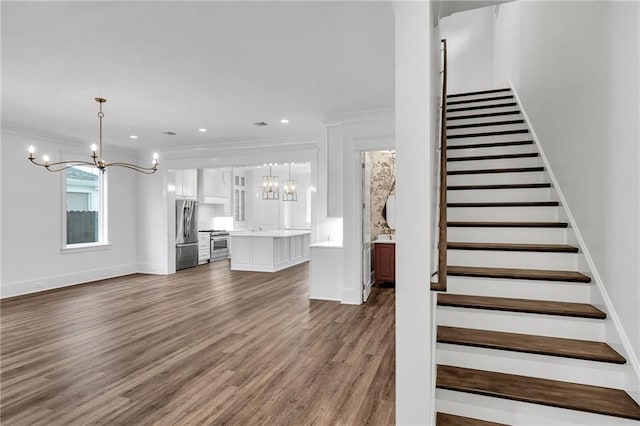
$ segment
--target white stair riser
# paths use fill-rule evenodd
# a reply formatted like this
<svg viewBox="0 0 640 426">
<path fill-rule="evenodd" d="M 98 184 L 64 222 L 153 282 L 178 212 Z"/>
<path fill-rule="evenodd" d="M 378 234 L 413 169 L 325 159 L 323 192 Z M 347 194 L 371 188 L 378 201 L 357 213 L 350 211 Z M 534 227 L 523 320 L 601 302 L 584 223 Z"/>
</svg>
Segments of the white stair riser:
<svg viewBox="0 0 640 426">
<path fill-rule="evenodd" d="M 567 228 L 476 228 L 448 227 L 447 235 L 448 241 L 465 242 L 491 242 L 514 243 L 535 243 L 558 244 L 566 244 L 567 240 Z"/>
<path fill-rule="evenodd" d="M 524 158 L 517 158 L 497 159 L 481 160 L 459 161 L 447 161 L 447 171 L 464 170 L 477 170 L 490 169 L 509 168 L 532 167 L 537 167 L 542 165 L 541 159 L 538 157 L 528 157 Z"/>
<path fill-rule="evenodd" d="M 489 132 L 502 131 L 515 130 L 526 129 L 527 127 L 525 123 L 514 123 L 512 124 L 500 124 L 480 126 L 467 127 L 459 128 L 447 128 L 447 135 L 449 136 L 462 134 L 475 133 L 482 133 Z M 491 123 L 497 123 L 510 121 L 501 119 L 499 120 L 488 121 Z M 461 124 L 454 121 L 455 122 L 448 123 L 449 126 L 457 126 Z"/>
<path fill-rule="evenodd" d="M 488 113 L 499 112 L 512 111 L 517 108 L 517 106 L 485 108 L 474 110 L 469 110 L 452 112 L 451 110 L 476 105 L 459 105 L 455 106 L 453 105 L 447 108 L 447 118 L 452 117 L 460 116 L 464 116 L 472 114 Z M 499 102 L 495 102 L 490 105 L 495 105 Z"/>
<path fill-rule="evenodd" d="M 448 202 L 470 202 L 493 201 L 553 201 L 551 188 L 522 188 L 520 189 L 484 189 L 462 190 L 448 190 L 447 197 Z"/>
<path fill-rule="evenodd" d="M 472 328 L 528 334 L 598 341 L 604 341 L 605 320 L 590 319 L 560 316 L 523 313 L 515 312 L 493 311 L 489 310 L 438 306 L 437 317 L 437 324 L 457 327 Z"/>
<path fill-rule="evenodd" d="M 573 253 L 565 253 L 501 251 L 448 249 L 448 261 L 449 265 L 470 266 L 512 268 L 563 270 L 576 270 L 577 266 L 577 254 Z"/>
<path fill-rule="evenodd" d="M 497 147 L 469 148 L 448 150 L 447 153 L 448 158 L 461 157 L 487 155 L 514 154 L 536 152 L 535 146 L 531 144 L 527 144 L 525 145 L 497 146 Z"/>
<path fill-rule="evenodd" d="M 519 133 L 515 134 L 494 135 L 488 136 L 474 136 L 454 138 L 447 138 L 447 145 L 462 145 L 478 143 L 482 143 L 505 142 L 513 141 L 530 140 L 530 133 Z M 476 133 L 482 133 L 481 131 Z"/>
<path fill-rule="evenodd" d="M 515 98 L 510 94 L 497 94 L 495 95 L 479 96 L 475 98 L 451 99 L 447 100 L 447 109 L 448 109 L 477 106 L 495 105 L 496 104 L 511 103 L 515 102 Z M 506 96 L 510 96 L 506 99 L 488 100 L 483 100 L 488 98 L 503 97 Z M 455 103 L 456 102 L 465 102 L 463 103 Z M 511 108 L 518 108 L 515 106 Z M 454 104 L 450 104 L 453 102 Z"/>
<path fill-rule="evenodd" d="M 454 366 L 510 374 L 598 386 L 617 388 L 623 388 L 625 379 L 625 369 L 623 365 L 550 356 L 514 352 L 508 351 L 437 343 L 436 360 L 438 364 Z"/>
<path fill-rule="evenodd" d="M 451 117 L 448 116 L 447 126 L 453 126 L 471 124 L 478 124 L 498 122 L 511 121 L 518 120 L 522 120 L 523 118 L 522 114 L 519 112 L 516 114 L 512 114 L 496 116 L 480 117 L 475 118 L 455 119 L 451 120 Z M 469 111 L 469 114 L 466 114 L 466 116 L 470 116 L 480 114 L 485 114 L 485 112 L 475 112 Z M 509 112 L 513 111 L 517 111 L 517 108 L 512 108 Z M 456 114 L 459 116 L 465 116 L 460 114 Z"/>
<path fill-rule="evenodd" d="M 448 207 L 447 212 L 448 221 L 467 221 L 471 220 L 482 221 L 494 220 L 499 221 L 556 221 L 558 213 L 556 207 L 454 207 Z"/>
<path fill-rule="evenodd" d="M 447 175 L 447 185 L 471 185 L 494 184 L 536 183 L 546 183 L 546 178 L 544 172 L 520 172 L 516 173 L 492 173 L 474 174 L 452 175 Z"/>
<path fill-rule="evenodd" d="M 441 389 L 436 389 L 436 407 L 437 411 L 506 424 L 525 426 L 637 426 L 637 421 L 553 407 L 467 393 Z"/>
<path fill-rule="evenodd" d="M 454 276 L 447 276 L 447 291 L 453 294 L 461 294 L 481 296 L 543 300 L 582 303 L 590 303 L 590 284 L 560 282 L 498 279 Z"/>
<path fill-rule="evenodd" d="M 450 96 L 447 98 L 447 102 L 459 100 L 468 100 L 483 99 L 489 97 L 508 96 L 513 94 L 510 89 L 505 91 L 477 94 L 479 93 L 472 94 L 454 93 L 449 94 L 452 95 L 460 95 L 458 96 Z M 492 89 L 485 89 L 488 90 L 494 90 Z M 502 89 L 508 89 L 507 87 Z"/>
</svg>

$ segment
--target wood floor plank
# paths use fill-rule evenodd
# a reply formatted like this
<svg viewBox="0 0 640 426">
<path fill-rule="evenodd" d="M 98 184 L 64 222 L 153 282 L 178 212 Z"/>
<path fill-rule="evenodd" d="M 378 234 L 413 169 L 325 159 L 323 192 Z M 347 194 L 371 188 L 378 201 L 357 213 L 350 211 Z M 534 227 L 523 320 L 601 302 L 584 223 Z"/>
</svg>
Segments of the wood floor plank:
<svg viewBox="0 0 640 426">
<path fill-rule="evenodd" d="M 437 333 L 437 341 L 443 343 L 503 350 L 561 357 L 622 364 L 626 363 L 626 359 L 604 342 L 589 341 L 514 333 L 500 332 L 487 330 L 442 326 L 438 326 Z"/>
<path fill-rule="evenodd" d="M 437 388 L 453 390 L 562 408 L 582 411 L 618 417 L 640 420 L 640 406 L 625 392 L 621 390 L 545 379 L 442 365 L 437 366 Z"/>
<path fill-rule="evenodd" d="M 395 418 L 395 355 L 394 288 L 375 287 L 367 304 L 356 306 L 309 300 L 309 269 L 307 263 L 275 273 L 229 271 L 228 262 L 216 262 L 165 276 L 134 275 L 0 301 L 1 424 L 26 424 L 297 424 L 392 424 Z"/>
</svg>

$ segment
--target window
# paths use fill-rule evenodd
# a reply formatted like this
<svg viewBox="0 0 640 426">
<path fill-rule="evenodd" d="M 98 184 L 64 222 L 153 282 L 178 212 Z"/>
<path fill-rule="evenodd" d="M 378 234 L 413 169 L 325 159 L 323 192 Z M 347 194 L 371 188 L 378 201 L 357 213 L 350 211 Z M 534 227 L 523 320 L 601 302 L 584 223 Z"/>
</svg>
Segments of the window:
<svg viewBox="0 0 640 426">
<path fill-rule="evenodd" d="M 64 243 L 65 247 L 81 247 L 85 245 L 97 245 L 106 244 L 105 207 L 104 197 L 105 189 L 105 176 L 97 168 L 80 166 L 74 166 L 66 170 L 65 177 L 65 183 L 66 237 Z"/>
<path fill-rule="evenodd" d="M 245 221 L 245 214 L 246 206 L 245 208 L 246 195 L 245 176 L 237 175 L 234 178 L 234 221 L 238 224 L 243 224 Z"/>
</svg>

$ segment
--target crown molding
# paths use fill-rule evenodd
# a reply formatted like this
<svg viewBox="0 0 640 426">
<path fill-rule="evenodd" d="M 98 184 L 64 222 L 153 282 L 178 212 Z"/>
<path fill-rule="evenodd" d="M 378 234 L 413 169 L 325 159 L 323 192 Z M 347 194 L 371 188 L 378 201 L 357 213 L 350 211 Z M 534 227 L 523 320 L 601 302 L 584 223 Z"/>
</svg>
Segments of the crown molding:
<svg viewBox="0 0 640 426">
<path fill-rule="evenodd" d="M 283 150 L 313 150 L 318 148 L 318 140 L 326 138 L 324 135 L 282 138 L 274 138 L 223 142 L 204 145 L 194 145 L 176 148 L 162 149 L 157 150 L 164 156 L 170 156 L 173 158 L 186 158 L 204 155 L 216 155 L 260 150 L 264 151 Z"/>
</svg>

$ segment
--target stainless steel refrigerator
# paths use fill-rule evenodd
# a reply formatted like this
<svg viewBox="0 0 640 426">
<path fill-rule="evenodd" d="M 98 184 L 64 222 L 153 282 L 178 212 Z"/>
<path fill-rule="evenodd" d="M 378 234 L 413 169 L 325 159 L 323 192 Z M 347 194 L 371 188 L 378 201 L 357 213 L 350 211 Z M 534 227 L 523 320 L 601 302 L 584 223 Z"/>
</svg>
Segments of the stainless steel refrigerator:
<svg viewBox="0 0 640 426">
<path fill-rule="evenodd" d="M 191 200 L 176 200 L 176 270 L 184 269 L 198 265 L 198 230 L 197 217 L 198 203 Z"/>
</svg>

